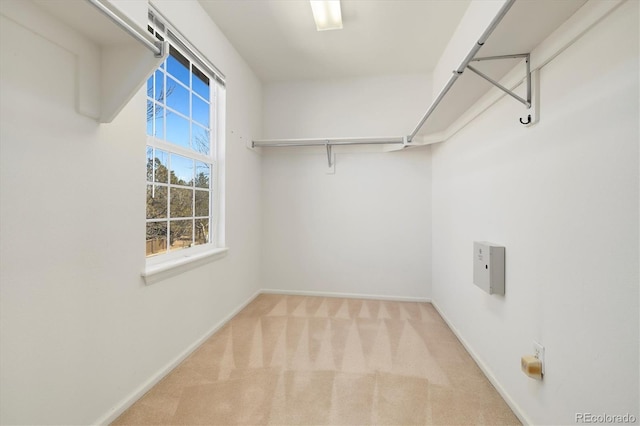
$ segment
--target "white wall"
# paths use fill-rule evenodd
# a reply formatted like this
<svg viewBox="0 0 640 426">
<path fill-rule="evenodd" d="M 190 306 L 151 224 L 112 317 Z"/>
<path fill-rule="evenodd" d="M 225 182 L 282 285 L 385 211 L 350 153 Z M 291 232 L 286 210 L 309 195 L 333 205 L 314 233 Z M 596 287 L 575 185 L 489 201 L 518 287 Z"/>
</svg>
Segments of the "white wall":
<svg viewBox="0 0 640 426">
<path fill-rule="evenodd" d="M 268 289 L 292 291 L 429 298 L 430 294 L 430 197 L 431 177 L 429 149 L 387 153 L 374 149 L 337 151 L 335 174 L 326 174 L 327 164 L 326 151 L 313 148 L 263 148 L 262 180 L 263 214 L 263 286 Z M 328 81 L 311 81 L 266 85 L 264 91 L 265 138 L 369 136 L 399 136 L 408 134 L 428 105 L 431 88 L 429 76 L 415 75 Z"/>
<path fill-rule="evenodd" d="M 230 249 L 227 257 L 146 287 L 140 275 L 145 263 L 144 234 L 145 202 L 145 98 L 143 88 L 111 124 L 101 125 L 74 112 L 75 57 L 53 40 L 46 39 L 3 16 L 0 26 L 0 177 L 1 181 L 0 206 L 0 328 L 1 336 L 0 424 L 87 424 L 106 419 L 166 367 L 259 289 L 260 235 L 260 158 L 245 148 L 242 140 L 261 133 L 261 84 L 195 1 L 157 2 L 161 11 L 205 54 L 227 74 L 227 242 Z M 43 25 L 56 27 L 56 21 L 47 17 Z M 15 5 L 2 1 L 3 14 Z"/>
<path fill-rule="evenodd" d="M 638 1 L 628 1 L 541 70 L 541 122 L 528 130 L 512 119 L 513 100 L 505 98 L 447 142 L 433 147 L 433 299 L 441 311 L 521 412 L 533 424 L 574 424 L 576 412 L 639 415 L 638 366 L 639 307 L 639 208 Z M 487 240 L 506 246 L 506 296 L 489 296 L 472 283 L 472 241 Z M 519 371 L 519 357 L 532 352 L 533 339 L 546 346 L 546 375 L 543 382 L 532 381 Z"/>
<path fill-rule="evenodd" d="M 264 86 L 263 114 L 264 138 L 306 138 L 384 136 L 390 137 L 408 135 L 426 110 L 431 100 L 431 76 L 418 74 L 350 79 L 322 80 L 271 83 Z"/>
<path fill-rule="evenodd" d="M 638 3 L 631 0 L 543 69 L 541 122 L 529 130 L 510 120 L 514 101 L 505 98 L 443 145 L 393 153 L 353 149 L 338 151 L 336 173 L 327 175 L 323 150 L 264 150 L 262 157 L 244 147 L 254 137 L 397 136 L 409 133 L 431 100 L 430 76 L 402 76 L 318 82 L 277 83 L 264 88 L 196 2 L 153 0 L 162 13 L 227 75 L 227 242 L 231 252 L 225 258 L 147 287 L 139 276 L 144 264 L 144 91 L 139 92 L 112 124 L 102 125 L 74 113 L 75 57 L 56 43 L 2 17 L 0 43 L 0 423 L 85 424 L 106 419 L 261 287 L 281 290 L 433 298 L 439 308 L 525 417 L 535 424 L 574 423 L 574 412 L 638 413 L 638 234 L 639 179 L 638 172 Z M 471 283 L 471 248 L 473 240 L 489 240 L 507 246 L 507 293 L 504 298 L 486 295 Z M 546 346 L 547 372 L 544 382 L 534 382 L 519 372 L 519 356 L 530 352 L 534 338 Z M 0 1 L 3 13 L 13 3 Z"/>
</svg>

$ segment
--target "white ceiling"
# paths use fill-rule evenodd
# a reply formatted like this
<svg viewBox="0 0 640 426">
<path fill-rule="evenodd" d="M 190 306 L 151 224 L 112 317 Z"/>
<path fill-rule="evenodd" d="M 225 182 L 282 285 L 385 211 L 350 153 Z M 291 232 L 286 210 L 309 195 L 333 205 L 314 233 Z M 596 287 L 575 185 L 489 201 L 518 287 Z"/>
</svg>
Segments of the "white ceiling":
<svg viewBox="0 0 640 426">
<path fill-rule="evenodd" d="M 263 82 L 357 77 L 390 74 L 426 73 L 432 70 L 457 26 L 468 5 L 470 0 L 342 0 L 343 30 L 316 31 L 309 0 L 199 0 L 203 7 Z"/>
</svg>

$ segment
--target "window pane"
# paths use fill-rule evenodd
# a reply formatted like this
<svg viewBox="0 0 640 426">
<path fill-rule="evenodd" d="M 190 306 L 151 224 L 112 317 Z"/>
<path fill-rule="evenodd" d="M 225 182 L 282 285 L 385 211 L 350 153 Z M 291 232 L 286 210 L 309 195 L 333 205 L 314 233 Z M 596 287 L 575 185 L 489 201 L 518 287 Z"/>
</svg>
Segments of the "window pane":
<svg viewBox="0 0 640 426">
<path fill-rule="evenodd" d="M 172 188 L 170 190 L 170 212 L 171 218 L 189 217 L 193 216 L 193 190 L 185 188 Z"/>
<path fill-rule="evenodd" d="M 185 86 L 190 87 L 189 78 L 190 73 L 189 70 L 189 60 L 185 57 L 172 46 L 170 46 L 170 54 L 167 59 L 167 68 L 168 72 L 178 80 L 182 82 Z"/>
<path fill-rule="evenodd" d="M 167 187 L 155 185 L 147 185 L 147 219 L 152 219 L 167 218 Z"/>
<path fill-rule="evenodd" d="M 195 66 L 192 66 L 193 70 L 193 76 L 192 80 L 193 84 L 193 90 L 207 100 L 210 100 L 210 81 L 208 77 L 203 73 Z"/>
<path fill-rule="evenodd" d="M 153 102 L 152 102 L 148 100 L 147 103 L 147 135 L 153 135 L 153 118 L 154 114 L 153 107 Z"/>
<path fill-rule="evenodd" d="M 211 192 L 214 166 L 204 156 L 202 161 L 196 161 L 197 152 L 209 156 L 213 151 L 215 142 L 213 113 L 216 106 L 210 101 L 215 93 L 211 78 L 206 75 L 175 47 L 170 46 L 169 56 L 147 80 L 147 134 L 151 136 L 147 145 L 146 226 L 146 256 L 160 255 L 192 246 L 210 243 L 215 238 L 210 235 L 214 223 L 212 206 L 215 200 Z M 158 145 L 166 146 L 166 142 L 181 147 L 165 151 L 158 149 Z"/>
<path fill-rule="evenodd" d="M 166 124 L 167 131 L 166 132 L 166 140 L 181 146 L 188 148 L 190 147 L 189 140 L 189 121 L 171 112 L 167 111 Z"/>
<path fill-rule="evenodd" d="M 209 219 L 195 219 L 195 244 L 205 244 L 209 242 Z"/>
<path fill-rule="evenodd" d="M 192 118 L 201 124 L 205 127 L 209 128 L 210 118 L 210 109 L 209 104 L 205 102 L 200 98 L 196 95 L 192 95 Z"/>
<path fill-rule="evenodd" d="M 210 132 L 206 129 L 194 123 L 192 126 L 192 149 L 200 153 L 208 155 L 210 151 Z"/>
<path fill-rule="evenodd" d="M 194 168 L 194 160 L 179 155 L 171 154 L 171 183 L 180 185 L 191 186 L 193 185 Z"/>
<path fill-rule="evenodd" d="M 155 182 L 168 183 L 168 155 L 166 152 L 156 149 L 155 152 L 155 158 L 154 162 L 155 172 Z"/>
<path fill-rule="evenodd" d="M 155 95 L 155 100 L 161 102 L 166 103 L 164 89 L 164 73 L 158 69 L 155 73 L 155 90 L 154 97 Z"/>
<path fill-rule="evenodd" d="M 155 123 L 154 136 L 161 139 L 164 139 L 164 108 L 160 106 L 157 102 L 155 105 Z"/>
<path fill-rule="evenodd" d="M 195 216 L 209 216 L 209 191 L 201 190 L 197 190 L 195 193 Z"/>
<path fill-rule="evenodd" d="M 209 188 L 210 182 L 210 165 L 208 164 L 196 161 L 195 164 L 196 167 L 195 172 L 195 186 L 199 188 Z"/>
<path fill-rule="evenodd" d="M 166 105 L 184 115 L 188 117 L 190 115 L 189 104 L 189 90 L 179 84 L 172 78 L 167 78 L 167 82 Z"/>
<path fill-rule="evenodd" d="M 193 237 L 192 228 L 193 220 L 179 220 L 175 221 L 170 221 L 170 250 L 183 249 L 191 246 Z"/>
<path fill-rule="evenodd" d="M 146 255 L 148 256 L 165 252 L 167 244 L 167 222 L 154 222 L 150 223 L 147 223 L 146 230 Z"/>
<path fill-rule="evenodd" d="M 149 146 L 148 145 L 146 149 L 147 151 L 147 178 L 146 178 L 148 182 L 152 182 L 153 180 L 153 148 Z"/>
<path fill-rule="evenodd" d="M 154 89 L 153 88 L 154 80 L 154 76 L 152 75 L 148 78 L 147 83 L 147 96 L 153 98 Z"/>
</svg>

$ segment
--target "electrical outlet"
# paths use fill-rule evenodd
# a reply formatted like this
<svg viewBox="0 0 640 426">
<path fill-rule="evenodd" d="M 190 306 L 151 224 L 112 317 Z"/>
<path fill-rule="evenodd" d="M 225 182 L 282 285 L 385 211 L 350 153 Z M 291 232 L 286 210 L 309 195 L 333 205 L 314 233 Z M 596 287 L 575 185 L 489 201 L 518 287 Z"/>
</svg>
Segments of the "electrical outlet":
<svg viewBox="0 0 640 426">
<path fill-rule="evenodd" d="M 535 341 L 534 340 L 533 345 L 534 356 L 541 361 L 542 367 L 542 372 L 544 375 L 545 369 L 545 362 L 544 358 L 545 348 L 539 343 Z"/>
</svg>

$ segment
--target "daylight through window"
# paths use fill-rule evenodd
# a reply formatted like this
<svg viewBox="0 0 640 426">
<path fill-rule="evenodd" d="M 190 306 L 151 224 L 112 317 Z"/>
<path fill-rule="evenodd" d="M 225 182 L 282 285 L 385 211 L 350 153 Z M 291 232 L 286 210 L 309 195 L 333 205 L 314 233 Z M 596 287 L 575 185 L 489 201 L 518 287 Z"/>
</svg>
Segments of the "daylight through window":
<svg viewBox="0 0 640 426">
<path fill-rule="evenodd" d="M 216 147 L 216 80 L 191 60 L 189 52 L 178 48 L 170 39 L 170 52 L 168 57 L 147 81 L 147 132 L 148 136 L 146 170 L 147 181 L 146 210 L 146 256 L 155 256 L 215 242 L 216 218 Z M 165 26 L 154 19 L 148 30 L 162 41 L 166 38 Z"/>
</svg>

